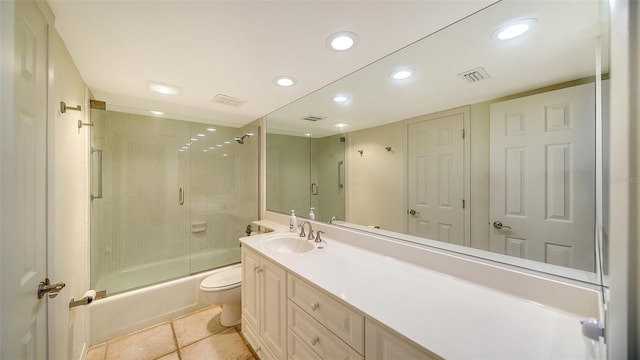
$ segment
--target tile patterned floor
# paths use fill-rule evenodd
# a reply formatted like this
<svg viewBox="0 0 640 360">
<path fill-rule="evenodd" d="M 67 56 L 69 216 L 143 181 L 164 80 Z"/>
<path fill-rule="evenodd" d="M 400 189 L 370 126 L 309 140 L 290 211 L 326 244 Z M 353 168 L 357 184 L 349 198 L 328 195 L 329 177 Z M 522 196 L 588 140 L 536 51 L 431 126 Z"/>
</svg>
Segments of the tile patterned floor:
<svg viewBox="0 0 640 360">
<path fill-rule="evenodd" d="M 232 360 L 255 360 L 244 340 L 239 333 L 239 327 L 226 328 L 219 324 L 220 307 L 212 306 L 189 314 L 90 347 L 86 360 Z"/>
</svg>

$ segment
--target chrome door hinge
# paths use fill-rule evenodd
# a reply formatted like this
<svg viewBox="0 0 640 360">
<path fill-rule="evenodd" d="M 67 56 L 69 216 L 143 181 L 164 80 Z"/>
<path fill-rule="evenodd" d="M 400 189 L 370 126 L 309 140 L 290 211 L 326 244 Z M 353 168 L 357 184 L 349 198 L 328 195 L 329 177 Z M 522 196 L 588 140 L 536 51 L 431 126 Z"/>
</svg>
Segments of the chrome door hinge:
<svg viewBox="0 0 640 360">
<path fill-rule="evenodd" d="M 465 129 L 463 129 L 462 132 L 462 138 L 465 139 Z"/>
<path fill-rule="evenodd" d="M 462 207 L 464 210 L 465 206 L 465 201 L 463 198 L 462 203 Z"/>
</svg>

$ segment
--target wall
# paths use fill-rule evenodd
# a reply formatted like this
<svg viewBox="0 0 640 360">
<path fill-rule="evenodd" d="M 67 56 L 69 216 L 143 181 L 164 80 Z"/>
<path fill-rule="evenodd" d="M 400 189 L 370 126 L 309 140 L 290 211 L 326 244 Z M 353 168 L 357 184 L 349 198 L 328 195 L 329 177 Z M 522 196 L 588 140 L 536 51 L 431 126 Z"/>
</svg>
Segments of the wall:
<svg viewBox="0 0 640 360">
<path fill-rule="evenodd" d="M 289 214 L 293 208 L 298 215 L 306 217 L 309 209 L 310 177 L 310 138 L 275 134 L 267 134 L 266 153 L 266 174 L 267 178 L 266 199 L 267 207 L 271 210 Z"/>
<path fill-rule="evenodd" d="M 369 226 L 378 226 L 382 229 L 399 232 L 406 232 L 406 145 L 405 122 L 398 122 L 390 124 L 349 133 L 346 152 L 347 164 L 347 198 L 346 219 L 349 222 Z M 385 150 L 387 146 L 391 147 L 391 151 Z"/>
<path fill-rule="evenodd" d="M 48 300 L 54 311 L 50 310 L 49 341 L 52 352 L 48 355 L 53 359 L 81 359 L 87 350 L 89 342 L 89 322 L 88 307 L 77 307 L 70 310 L 68 305 L 71 298 L 80 299 L 89 288 L 88 270 L 88 184 L 87 180 L 88 158 L 88 128 L 78 129 L 77 120 L 87 121 L 87 89 L 59 34 L 51 26 L 49 42 L 49 142 L 48 146 L 49 158 L 48 230 L 49 276 L 53 282 L 62 281 L 67 284 L 57 298 Z M 64 101 L 70 106 L 82 105 L 82 112 L 68 110 L 64 115 L 60 111 L 60 101 Z"/>
</svg>

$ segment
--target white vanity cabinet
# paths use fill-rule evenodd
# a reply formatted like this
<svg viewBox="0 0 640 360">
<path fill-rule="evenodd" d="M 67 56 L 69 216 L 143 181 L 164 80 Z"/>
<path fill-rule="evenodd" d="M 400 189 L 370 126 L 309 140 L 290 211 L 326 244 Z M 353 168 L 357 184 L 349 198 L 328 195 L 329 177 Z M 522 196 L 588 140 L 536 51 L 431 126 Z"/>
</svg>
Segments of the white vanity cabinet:
<svg viewBox="0 0 640 360">
<path fill-rule="evenodd" d="M 253 349 L 261 360 L 309 360 L 335 359 L 352 360 L 375 359 L 438 359 L 440 358 L 369 319 L 356 309 L 321 289 L 312 283 L 286 270 L 282 267 L 247 247 L 243 247 L 242 252 L 243 275 L 242 280 L 242 332 Z"/>
<path fill-rule="evenodd" d="M 242 279 L 242 320 L 243 332 L 256 353 L 262 359 L 286 359 L 286 337 L 287 333 L 286 312 L 286 271 L 275 263 L 244 247 L 242 253 L 243 274 Z"/>
</svg>

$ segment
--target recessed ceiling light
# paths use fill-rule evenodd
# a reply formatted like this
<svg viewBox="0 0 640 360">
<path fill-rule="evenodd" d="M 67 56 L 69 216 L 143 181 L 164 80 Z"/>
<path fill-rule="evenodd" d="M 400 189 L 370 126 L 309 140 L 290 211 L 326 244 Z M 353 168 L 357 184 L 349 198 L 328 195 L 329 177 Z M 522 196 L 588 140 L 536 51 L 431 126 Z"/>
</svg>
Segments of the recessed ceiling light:
<svg viewBox="0 0 640 360">
<path fill-rule="evenodd" d="M 400 68 L 395 70 L 391 73 L 391 77 L 395 80 L 402 80 L 407 79 L 414 75 L 415 72 L 416 71 L 410 68 Z"/>
<path fill-rule="evenodd" d="M 332 99 L 333 101 L 337 103 L 342 104 L 346 103 L 351 99 L 350 96 L 343 94 L 336 94 Z"/>
<path fill-rule="evenodd" d="M 329 48 L 333 50 L 340 51 L 344 51 L 350 49 L 358 44 L 359 40 L 358 36 L 352 32 L 344 31 L 342 32 L 335 33 L 328 37 L 326 43 Z"/>
<path fill-rule="evenodd" d="M 180 88 L 175 86 L 164 84 L 152 82 L 148 82 L 148 88 L 152 91 L 160 94 L 167 95 L 179 95 L 181 90 Z"/>
<path fill-rule="evenodd" d="M 163 115 L 164 113 L 164 112 L 152 110 L 150 110 L 151 113 L 155 115 Z"/>
<path fill-rule="evenodd" d="M 287 76 L 279 76 L 274 79 L 274 82 L 278 85 L 284 87 L 288 87 L 293 85 L 297 82 L 296 81 L 294 78 Z"/>
<path fill-rule="evenodd" d="M 306 133 L 305 136 L 310 137 L 313 135 L 310 133 Z"/>
<path fill-rule="evenodd" d="M 207 131 L 214 132 L 217 130 L 214 128 L 207 128 Z"/>
<path fill-rule="evenodd" d="M 348 124 L 344 123 L 336 123 L 338 124 L 334 124 L 334 126 L 339 128 L 343 128 L 348 126 Z"/>
<path fill-rule="evenodd" d="M 520 36 L 524 34 L 537 25 L 537 19 L 531 18 L 526 18 L 512 21 L 502 26 L 497 30 L 494 33 L 492 37 L 498 40 L 509 40 Z"/>
</svg>

